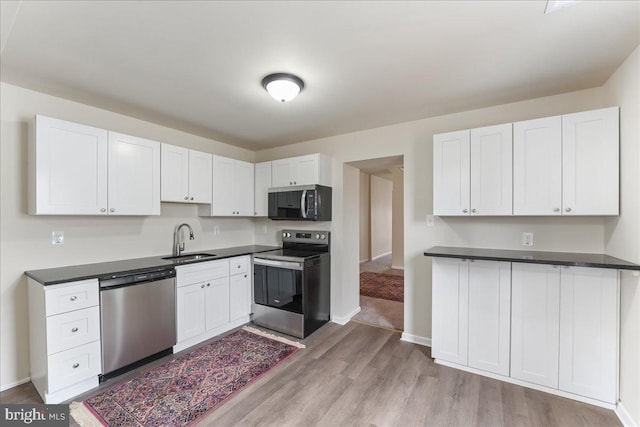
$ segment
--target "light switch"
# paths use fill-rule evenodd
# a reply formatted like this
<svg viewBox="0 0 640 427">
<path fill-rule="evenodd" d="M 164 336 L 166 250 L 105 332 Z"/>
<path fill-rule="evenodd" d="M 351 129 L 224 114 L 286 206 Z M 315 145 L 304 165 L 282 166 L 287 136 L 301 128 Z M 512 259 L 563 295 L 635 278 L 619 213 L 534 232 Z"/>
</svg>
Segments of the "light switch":
<svg viewBox="0 0 640 427">
<path fill-rule="evenodd" d="M 52 244 L 55 245 L 63 245 L 64 243 L 64 232 L 62 231 L 52 231 Z"/>
<path fill-rule="evenodd" d="M 533 233 L 529 232 L 523 232 L 522 235 L 522 240 L 521 242 L 522 246 L 533 246 Z"/>
</svg>

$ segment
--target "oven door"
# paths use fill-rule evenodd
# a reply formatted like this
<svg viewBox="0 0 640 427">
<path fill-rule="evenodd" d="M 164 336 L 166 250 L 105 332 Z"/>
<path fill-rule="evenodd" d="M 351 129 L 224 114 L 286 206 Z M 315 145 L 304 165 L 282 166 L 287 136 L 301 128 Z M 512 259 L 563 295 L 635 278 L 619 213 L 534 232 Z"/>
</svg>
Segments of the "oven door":
<svg viewBox="0 0 640 427">
<path fill-rule="evenodd" d="M 254 258 L 254 302 L 257 304 L 277 308 L 299 314 L 303 314 L 303 274 L 304 264 L 301 262 L 281 261 L 266 259 Z"/>
</svg>

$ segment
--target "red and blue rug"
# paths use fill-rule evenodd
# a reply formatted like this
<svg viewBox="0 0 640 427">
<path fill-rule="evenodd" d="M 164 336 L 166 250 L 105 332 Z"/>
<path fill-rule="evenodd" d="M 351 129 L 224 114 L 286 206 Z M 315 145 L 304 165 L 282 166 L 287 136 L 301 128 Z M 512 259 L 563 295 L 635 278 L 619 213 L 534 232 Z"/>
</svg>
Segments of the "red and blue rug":
<svg viewBox="0 0 640 427">
<path fill-rule="evenodd" d="M 228 398 L 262 376 L 298 351 L 304 345 L 264 334 L 255 329 L 246 327 L 219 339 L 143 372 L 127 381 L 109 388 L 79 403 L 72 403 L 71 408 L 72 415 L 80 425 L 90 424 L 92 420 L 87 419 L 87 410 L 103 425 L 112 427 L 127 426 L 145 427 L 154 426 L 187 426 L 219 407 Z"/>
<path fill-rule="evenodd" d="M 368 272 L 360 272 L 360 294 L 365 296 L 389 300 L 393 301 L 404 302 L 404 277 L 401 275 L 395 275 L 382 273 Z"/>
</svg>

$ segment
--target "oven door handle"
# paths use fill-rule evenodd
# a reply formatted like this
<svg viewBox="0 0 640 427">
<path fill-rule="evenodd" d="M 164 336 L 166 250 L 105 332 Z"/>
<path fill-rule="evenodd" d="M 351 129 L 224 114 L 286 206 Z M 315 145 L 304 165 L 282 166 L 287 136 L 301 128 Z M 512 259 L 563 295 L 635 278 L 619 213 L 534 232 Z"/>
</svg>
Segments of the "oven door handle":
<svg viewBox="0 0 640 427">
<path fill-rule="evenodd" d="M 307 212 L 306 201 L 307 191 L 306 189 L 302 191 L 301 200 L 301 204 L 300 202 L 301 208 L 301 215 L 303 219 L 306 219 L 307 217 Z"/>
<path fill-rule="evenodd" d="M 303 263 L 291 261 L 281 261 L 266 259 L 258 258 L 254 258 L 253 263 L 256 265 L 261 265 L 287 269 L 300 270 L 304 269 Z"/>
</svg>

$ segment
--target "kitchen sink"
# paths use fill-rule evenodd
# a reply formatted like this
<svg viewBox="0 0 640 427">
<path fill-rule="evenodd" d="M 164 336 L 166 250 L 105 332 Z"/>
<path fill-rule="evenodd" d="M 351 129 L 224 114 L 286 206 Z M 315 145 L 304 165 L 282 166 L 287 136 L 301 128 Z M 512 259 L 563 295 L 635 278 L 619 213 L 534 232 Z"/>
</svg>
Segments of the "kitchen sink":
<svg viewBox="0 0 640 427">
<path fill-rule="evenodd" d="M 207 258 L 215 257 L 217 254 L 203 253 L 195 253 L 190 254 L 186 254 L 175 256 L 164 257 L 161 259 L 167 260 L 171 260 L 175 262 L 186 262 L 199 260 Z"/>
</svg>

